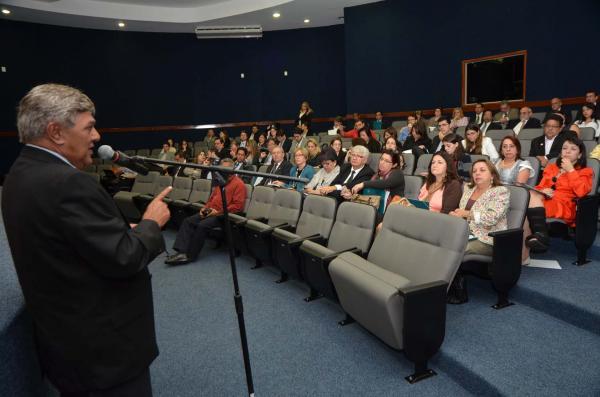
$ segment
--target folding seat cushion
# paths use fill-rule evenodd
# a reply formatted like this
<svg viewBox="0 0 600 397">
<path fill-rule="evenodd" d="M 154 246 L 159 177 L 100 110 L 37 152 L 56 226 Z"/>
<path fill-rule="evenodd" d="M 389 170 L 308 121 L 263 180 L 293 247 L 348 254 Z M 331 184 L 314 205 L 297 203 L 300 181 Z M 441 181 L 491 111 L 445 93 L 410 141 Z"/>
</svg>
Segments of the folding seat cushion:
<svg viewBox="0 0 600 397">
<path fill-rule="evenodd" d="M 428 373 L 426 362 L 438 350 L 443 340 L 445 331 L 446 291 L 461 262 L 468 237 L 468 225 L 463 219 L 433 212 L 399 206 L 391 206 L 384 217 L 382 230 L 378 234 L 366 259 L 350 252 L 343 253 L 331 262 L 329 270 L 342 307 L 348 315 L 346 323 L 352 318 L 393 348 L 403 349 L 407 358 L 415 363 L 416 371 L 412 378 L 424 377 Z"/>
<path fill-rule="evenodd" d="M 343 202 L 338 208 L 335 222 L 326 247 L 313 241 L 307 240 L 302 243 L 299 250 L 301 258 L 300 271 L 310 288 L 310 294 L 305 300 L 310 301 L 325 296 L 333 300 L 337 300 L 337 296 L 329 275 L 329 264 L 336 256 L 345 251 L 352 251 L 361 254 L 366 254 L 371 244 L 374 232 L 376 217 L 376 212 L 374 207 L 368 205 L 348 202 Z"/>
<path fill-rule="evenodd" d="M 309 240 L 321 243 L 326 243 L 334 223 L 336 210 L 336 200 L 332 198 L 313 195 L 308 195 L 304 201 L 301 215 L 296 228 L 294 232 L 281 228 L 276 228 L 273 232 L 272 236 L 273 258 L 277 266 L 281 269 L 282 275 L 282 280 L 286 280 L 288 275 L 297 279 L 303 279 L 300 268 L 299 248 L 303 241 Z"/>
<path fill-rule="evenodd" d="M 256 265 L 259 266 L 265 264 L 273 265 L 271 243 L 271 234 L 276 227 L 284 227 L 295 228 L 300 214 L 302 203 L 302 194 L 296 190 L 278 189 L 275 192 L 271 206 L 266 216 L 267 222 L 255 219 L 249 219 L 244 226 L 246 239 L 250 254 L 256 259 Z"/>
</svg>

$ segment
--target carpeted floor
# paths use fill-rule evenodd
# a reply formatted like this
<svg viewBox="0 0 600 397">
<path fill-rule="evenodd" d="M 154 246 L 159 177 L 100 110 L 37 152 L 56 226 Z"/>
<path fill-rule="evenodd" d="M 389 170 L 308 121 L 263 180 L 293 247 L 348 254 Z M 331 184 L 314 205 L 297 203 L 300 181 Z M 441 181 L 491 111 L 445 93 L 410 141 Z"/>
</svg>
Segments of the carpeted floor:
<svg viewBox="0 0 600 397">
<path fill-rule="evenodd" d="M 276 285 L 277 274 L 270 268 L 250 270 L 252 263 L 246 256 L 238 259 L 240 286 L 243 297 L 256 394 L 262 396 L 397 395 L 432 396 L 493 395 L 600 396 L 600 336 L 598 331 L 600 292 L 600 250 L 596 245 L 590 255 L 594 261 L 586 267 L 578 268 L 570 265 L 574 254 L 571 242 L 553 240 L 552 251 L 544 257 L 558 259 L 563 270 L 525 268 L 514 298 L 516 305 L 501 311 L 490 309 L 495 297 L 488 282 L 469 278 L 470 303 L 458 306 L 448 306 L 446 338 L 441 350 L 430 365 L 439 375 L 413 386 L 405 382 L 404 377 L 412 372 L 411 364 L 398 352 L 389 348 L 357 324 L 341 327 L 336 322 L 344 317 L 342 310 L 335 304 L 324 299 L 306 304 L 302 299 L 307 293 L 306 286 L 296 281 Z M 163 264 L 164 257 L 157 258 L 150 266 L 153 278 L 157 333 L 160 355 L 151 368 L 154 396 L 221 396 L 244 395 L 246 389 L 228 256 L 225 249 L 214 250 L 208 243 L 197 263 L 172 268 Z M 0 385 L 12 382 L 27 384 L 27 377 L 17 372 L 32 368 L 34 360 L 21 352 L 29 346 L 25 337 L 16 345 L 7 341 L 27 333 L 20 331 L 28 321 L 20 311 L 21 299 L 12 274 L 12 266 L 5 239 L 1 234 L 0 255 L 2 262 L 1 344 Z M 36 395 L 33 390 L 21 387 L 19 395 Z M 175 233 L 168 230 L 165 234 L 170 247 Z"/>
</svg>

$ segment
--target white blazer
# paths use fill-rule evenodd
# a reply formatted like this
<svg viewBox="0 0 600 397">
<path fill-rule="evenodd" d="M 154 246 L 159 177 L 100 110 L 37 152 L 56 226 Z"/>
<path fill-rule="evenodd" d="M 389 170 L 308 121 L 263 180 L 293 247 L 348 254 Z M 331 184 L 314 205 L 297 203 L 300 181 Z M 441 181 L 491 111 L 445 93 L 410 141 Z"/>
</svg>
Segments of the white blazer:
<svg viewBox="0 0 600 397">
<path fill-rule="evenodd" d="M 495 147 L 491 138 L 487 137 L 483 137 L 482 142 L 482 155 L 484 155 L 488 156 L 491 162 L 494 163 L 498 160 L 499 156 L 499 155 Z M 464 149 L 465 147 L 466 150 L 466 139 L 463 139 L 462 144 Z"/>
</svg>

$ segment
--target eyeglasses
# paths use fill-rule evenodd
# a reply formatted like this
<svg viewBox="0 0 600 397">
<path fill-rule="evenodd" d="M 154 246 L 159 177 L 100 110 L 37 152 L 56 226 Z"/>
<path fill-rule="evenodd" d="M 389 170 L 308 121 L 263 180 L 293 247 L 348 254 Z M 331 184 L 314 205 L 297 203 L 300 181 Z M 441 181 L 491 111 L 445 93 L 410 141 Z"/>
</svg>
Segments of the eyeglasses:
<svg viewBox="0 0 600 397">
<path fill-rule="evenodd" d="M 384 162 L 392 164 L 393 162 L 390 160 L 386 159 L 382 157 L 381 157 L 379 161 L 382 162 Z"/>
</svg>

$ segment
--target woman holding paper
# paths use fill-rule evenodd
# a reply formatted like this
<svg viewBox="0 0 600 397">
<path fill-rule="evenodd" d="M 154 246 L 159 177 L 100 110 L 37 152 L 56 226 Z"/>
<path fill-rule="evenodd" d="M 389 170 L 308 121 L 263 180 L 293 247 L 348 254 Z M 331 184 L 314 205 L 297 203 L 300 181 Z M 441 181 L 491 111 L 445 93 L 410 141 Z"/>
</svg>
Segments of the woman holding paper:
<svg viewBox="0 0 600 397">
<path fill-rule="evenodd" d="M 593 170 L 587 166 L 585 146 L 581 140 L 575 137 L 570 137 L 565 140 L 562 147 L 561 154 L 555 163 L 549 163 L 545 168 L 542 179 L 536 187 L 540 192 L 531 191 L 529 206 L 527 213 L 530 230 L 525 229 L 526 239 L 525 245 L 536 252 L 543 252 L 547 250 L 549 241 L 546 222 L 546 218 L 558 218 L 563 220 L 570 226 L 575 226 L 576 206 L 574 199 L 583 197 L 590 193 L 592 184 Z"/>
</svg>

